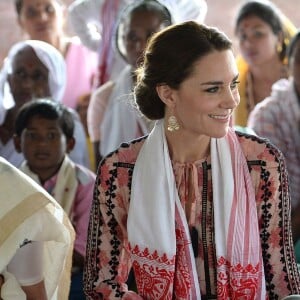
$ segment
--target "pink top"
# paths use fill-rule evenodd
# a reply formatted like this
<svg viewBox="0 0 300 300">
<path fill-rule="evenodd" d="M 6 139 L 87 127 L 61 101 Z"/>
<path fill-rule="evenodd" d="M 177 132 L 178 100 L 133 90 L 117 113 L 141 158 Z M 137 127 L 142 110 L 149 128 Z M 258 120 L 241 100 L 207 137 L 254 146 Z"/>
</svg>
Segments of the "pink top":
<svg viewBox="0 0 300 300">
<path fill-rule="evenodd" d="M 75 109 L 78 102 L 79 97 L 91 92 L 93 85 L 94 78 L 96 74 L 98 61 L 97 53 L 90 50 L 81 44 L 78 38 L 72 38 L 71 42 L 68 49 L 65 59 L 67 67 L 67 80 L 66 89 L 63 98 L 62 102 L 67 106 Z"/>
<path fill-rule="evenodd" d="M 287 165 L 291 191 L 292 207 L 297 207 L 300 203 L 300 118 L 300 106 L 297 94 L 294 87 L 294 81 L 292 80 L 281 79 L 274 84 L 272 88 L 272 92 L 270 96 L 255 106 L 248 119 L 248 127 L 252 128 L 259 136 L 267 138 L 283 152 Z"/>
</svg>

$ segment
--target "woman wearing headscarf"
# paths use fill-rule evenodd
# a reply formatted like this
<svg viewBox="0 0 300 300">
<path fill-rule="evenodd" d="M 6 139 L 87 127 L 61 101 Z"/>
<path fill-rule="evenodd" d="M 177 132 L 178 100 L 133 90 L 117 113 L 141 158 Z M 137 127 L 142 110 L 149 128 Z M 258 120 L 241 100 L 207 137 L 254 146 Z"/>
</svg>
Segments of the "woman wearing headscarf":
<svg viewBox="0 0 300 300">
<path fill-rule="evenodd" d="M 61 102 L 64 93 L 66 80 L 66 68 L 64 60 L 60 53 L 54 47 L 47 43 L 35 40 L 26 40 L 13 45 L 8 54 L 0 74 L 0 154 L 15 166 L 19 166 L 23 160 L 23 156 L 15 151 L 13 143 L 12 136 L 14 131 L 13 126 L 16 114 L 20 106 L 26 102 L 38 97 L 45 97 L 49 96 L 56 101 Z M 75 123 L 75 130 L 76 144 L 74 150 L 70 152 L 70 156 L 75 162 L 89 167 L 89 161 L 87 151 L 85 132 L 77 114 L 73 111 Z"/>
<path fill-rule="evenodd" d="M 78 37 L 69 37 L 66 32 L 65 27 L 67 24 L 67 10 L 64 1 L 58 0 L 14 0 L 16 12 L 18 17 L 18 23 L 22 31 L 26 33 L 28 38 L 34 40 L 40 40 L 48 43 L 58 50 L 64 58 L 66 65 L 66 83 L 62 101 L 65 105 L 74 109 L 76 108 L 80 97 L 90 94 L 93 86 L 94 77 L 97 69 L 97 54 L 87 48 L 83 45 Z"/>
<path fill-rule="evenodd" d="M 136 79 L 134 73 L 138 65 L 148 39 L 151 35 L 172 23 L 172 16 L 168 9 L 163 5 L 157 1 L 149 0 L 151 1 L 138 1 L 129 5 L 123 10 L 117 25 L 115 37 L 115 42 L 118 53 L 123 58 L 127 65 L 114 80 L 110 80 L 97 89 L 92 95 L 90 104 L 88 108 L 88 127 L 91 139 L 94 145 L 95 160 L 98 164 L 101 157 L 116 149 L 122 142 L 139 137 L 148 133 L 151 127 L 151 122 L 142 117 L 134 105 L 132 94 L 133 89 Z"/>
<path fill-rule="evenodd" d="M 139 2 L 138 1 L 128 0 L 75 0 L 69 7 L 69 17 L 74 30 L 86 46 L 95 51 L 99 51 L 98 72 L 98 85 L 100 86 L 109 80 L 113 80 L 118 76 L 120 72 L 126 65 L 123 59 L 119 55 L 114 44 L 113 34 L 117 25 L 116 21 L 124 8 L 130 4 Z M 207 5 L 205 0 L 159 0 L 159 2 L 167 8 L 173 16 L 175 22 L 179 22 L 189 20 L 195 20 L 202 23 L 207 13 Z"/>
</svg>

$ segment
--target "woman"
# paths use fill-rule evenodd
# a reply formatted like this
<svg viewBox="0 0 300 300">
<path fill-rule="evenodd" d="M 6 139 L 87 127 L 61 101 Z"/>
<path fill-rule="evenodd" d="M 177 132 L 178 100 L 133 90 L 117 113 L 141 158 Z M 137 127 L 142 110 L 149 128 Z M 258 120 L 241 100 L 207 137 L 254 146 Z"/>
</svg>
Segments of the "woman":
<svg viewBox="0 0 300 300">
<path fill-rule="evenodd" d="M 158 121 L 149 136 L 123 145 L 104 159 L 99 167 L 90 222 L 85 275 L 85 289 L 88 299 L 159 299 L 250 299 L 280 299 L 287 295 L 300 293 L 300 280 L 293 252 L 293 245 L 290 230 L 290 202 L 285 165 L 281 152 L 269 143 L 255 136 L 234 133 L 230 125 L 233 111 L 239 103 L 238 84 L 238 73 L 230 42 L 225 35 L 216 30 L 194 22 L 188 22 L 169 27 L 151 38 L 145 51 L 143 64 L 137 74 L 137 84 L 134 91 L 137 104 L 142 113 L 150 119 Z M 138 295 L 127 289 L 125 282 L 132 265 L 137 285 Z"/>
<path fill-rule="evenodd" d="M 124 8 L 128 5 L 139 1 L 127 0 L 76 0 L 69 6 L 69 12 L 70 20 L 74 30 L 86 46 L 95 51 L 99 51 L 99 70 L 98 86 L 100 86 L 109 80 L 114 80 L 126 65 L 122 59 L 118 54 L 114 46 L 113 33 L 115 29 L 118 17 Z M 167 7 L 172 13 L 175 22 L 180 22 L 186 20 L 196 20 L 203 23 L 207 10 L 207 5 L 205 0 L 159 0 L 159 2 Z"/>
<path fill-rule="evenodd" d="M 290 184 L 293 213 L 295 224 L 293 224 L 294 240 L 300 239 L 300 229 L 299 225 L 300 219 L 300 172 L 299 168 L 300 162 L 300 107 L 299 103 L 300 87 L 300 33 L 299 30 L 290 43 L 288 50 L 288 63 L 291 77 L 288 79 L 282 79 L 273 85 L 271 95 L 257 105 L 251 113 L 248 122 L 248 127 L 252 128 L 258 135 L 267 138 L 282 151 L 285 157 L 289 174 L 289 178 Z"/>
<path fill-rule="evenodd" d="M 60 53 L 50 44 L 36 40 L 27 40 L 15 44 L 11 47 L 0 74 L 0 154 L 11 163 L 18 167 L 24 159 L 22 155 L 16 152 L 13 145 L 14 121 L 19 108 L 23 104 L 35 98 L 42 97 L 50 97 L 56 101 L 61 102 L 64 91 L 66 79 L 66 69 L 64 60 Z M 85 166 L 89 166 L 89 161 L 87 151 L 85 133 L 79 118 L 75 111 L 72 110 L 75 122 L 75 131 L 76 143 L 74 148 L 70 153 L 70 157 L 76 162 Z"/>
<path fill-rule="evenodd" d="M 94 144 L 95 160 L 98 166 L 100 158 L 117 148 L 121 143 L 141 136 L 149 133 L 149 122 L 142 118 L 133 105 L 132 92 L 135 81 L 134 72 L 142 55 L 147 41 L 150 35 L 171 24 L 171 16 L 167 8 L 156 1 L 140 1 L 130 5 L 123 11 L 116 30 L 116 47 L 119 53 L 123 58 L 127 65 L 115 80 L 108 81 L 93 93 L 90 104 L 88 108 L 88 121 L 90 137 Z"/>
<path fill-rule="evenodd" d="M 290 38 L 296 31 L 294 27 L 273 4 L 267 1 L 247 1 L 240 9 L 236 19 L 235 32 L 239 41 L 240 55 L 237 60 L 240 76 L 240 85 L 239 90 L 241 99 L 240 103 L 235 112 L 234 124 L 241 126 L 246 126 L 249 114 L 255 105 L 267 97 L 271 91 L 272 84 L 281 78 L 287 78 L 286 57 L 286 51 Z"/>
<path fill-rule="evenodd" d="M 65 60 L 67 68 L 67 77 L 66 86 L 62 102 L 69 107 L 75 109 L 80 97 L 91 92 L 93 82 L 93 78 L 96 72 L 97 66 L 97 55 L 83 46 L 80 42 L 78 38 L 69 38 L 64 31 L 66 10 L 65 6 L 61 0 L 15 0 L 15 6 L 18 17 L 18 21 L 21 28 L 24 32 L 28 34 L 29 38 L 35 40 L 40 40 L 48 43 L 55 47 L 63 56 Z"/>
</svg>

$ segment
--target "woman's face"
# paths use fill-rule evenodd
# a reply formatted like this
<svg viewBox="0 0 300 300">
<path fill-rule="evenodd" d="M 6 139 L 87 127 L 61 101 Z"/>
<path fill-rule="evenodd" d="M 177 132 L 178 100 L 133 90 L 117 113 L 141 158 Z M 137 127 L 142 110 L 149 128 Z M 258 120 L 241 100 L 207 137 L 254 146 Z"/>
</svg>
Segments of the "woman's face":
<svg viewBox="0 0 300 300">
<path fill-rule="evenodd" d="M 59 36 L 63 34 L 64 18 L 64 8 L 58 1 L 54 0 L 23 0 L 23 4 L 18 20 L 21 27 L 25 32 L 29 35 L 30 39 L 41 40 L 52 44 L 52 41 L 56 39 Z"/>
<path fill-rule="evenodd" d="M 295 87 L 297 91 L 298 95 L 300 95 L 300 40 L 298 40 L 296 44 L 291 58 L 289 63 L 291 76 L 293 76 L 294 80 Z"/>
<path fill-rule="evenodd" d="M 267 63 L 275 58 L 279 59 L 277 51 L 277 46 L 279 42 L 278 36 L 273 33 L 271 26 L 256 16 L 250 16 L 243 19 L 238 26 L 237 31 L 237 36 L 239 40 L 239 43 L 241 54 L 250 66 L 255 65 L 261 65 Z"/>
<path fill-rule="evenodd" d="M 121 30 L 121 34 L 123 38 L 124 53 L 126 57 L 127 62 L 135 68 L 137 65 L 139 59 L 141 58 L 147 42 L 150 36 L 154 33 L 162 29 L 164 26 L 161 20 L 161 16 L 154 12 L 145 11 L 143 12 L 137 12 L 132 14 L 128 21 L 124 23 Z"/>
<path fill-rule="evenodd" d="M 19 107 L 25 103 L 35 98 L 44 97 L 48 97 L 51 95 L 50 92 L 48 80 L 48 70 L 45 65 L 41 62 L 31 47 L 27 46 L 18 52 L 15 56 L 13 60 L 12 67 L 12 73 L 8 75 L 7 79 L 10 86 L 10 89 L 16 104 L 16 107 Z"/>
<path fill-rule="evenodd" d="M 227 132 L 233 110 L 238 104 L 240 99 L 238 91 L 238 71 L 236 65 L 234 56 L 231 50 L 215 51 L 199 59 L 194 65 L 194 69 L 191 75 L 185 80 L 181 84 L 178 90 L 172 90 L 173 107 L 169 107 L 170 113 L 175 115 L 181 128 L 180 133 L 184 131 L 194 137 L 202 135 L 218 138 L 223 137 Z"/>
</svg>

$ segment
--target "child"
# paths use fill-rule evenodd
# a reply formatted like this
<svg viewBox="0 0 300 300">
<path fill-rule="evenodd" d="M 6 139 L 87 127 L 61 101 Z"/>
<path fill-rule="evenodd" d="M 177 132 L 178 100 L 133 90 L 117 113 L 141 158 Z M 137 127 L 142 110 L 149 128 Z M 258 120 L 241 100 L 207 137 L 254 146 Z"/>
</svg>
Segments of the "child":
<svg viewBox="0 0 300 300">
<path fill-rule="evenodd" d="M 17 116 L 15 124 L 15 132 L 14 141 L 16 150 L 23 153 L 25 160 L 20 169 L 39 183 L 51 194 L 64 209 L 68 215 L 75 229 L 76 233 L 73 256 L 72 280 L 74 284 L 75 277 L 81 280 L 84 261 L 88 222 L 95 178 L 95 174 L 86 168 L 77 164 L 70 160 L 68 154 L 73 148 L 75 144 L 74 134 L 74 123 L 71 112 L 63 105 L 47 99 L 38 99 L 24 104 L 20 109 Z"/>
</svg>

